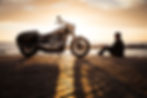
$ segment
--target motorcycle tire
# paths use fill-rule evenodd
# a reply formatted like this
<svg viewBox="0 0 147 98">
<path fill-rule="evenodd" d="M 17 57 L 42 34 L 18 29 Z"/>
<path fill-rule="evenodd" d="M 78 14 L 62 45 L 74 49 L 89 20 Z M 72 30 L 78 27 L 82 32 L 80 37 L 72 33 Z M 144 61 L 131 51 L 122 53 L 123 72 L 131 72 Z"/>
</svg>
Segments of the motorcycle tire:
<svg viewBox="0 0 147 98">
<path fill-rule="evenodd" d="M 20 34 L 17 38 L 17 44 L 20 51 L 23 56 L 27 58 L 31 57 L 36 53 L 38 49 L 37 48 L 38 34 L 36 33 L 24 33 Z"/>
<path fill-rule="evenodd" d="M 83 37 L 78 37 L 74 39 L 71 43 L 70 49 L 71 49 L 72 54 L 79 58 L 81 58 L 87 55 L 90 49 L 90 44 L 88 40 Z M 81 54 L 80 52 L 81 50 Z M 82 45 L 82 43 L 83 43 L 83 44 Z"/>
<path fill-rule="evenodd" d="M 26 52 L 25 46 L 20 46 L 19 48 L 21 53 L 24 57 L 29 58 L 36 54 L 37 50 L 36 47 L 32 48 L 27 48 L 28 50 L 32 50 L 28 52 L 27 50 Z"/>
</svg>

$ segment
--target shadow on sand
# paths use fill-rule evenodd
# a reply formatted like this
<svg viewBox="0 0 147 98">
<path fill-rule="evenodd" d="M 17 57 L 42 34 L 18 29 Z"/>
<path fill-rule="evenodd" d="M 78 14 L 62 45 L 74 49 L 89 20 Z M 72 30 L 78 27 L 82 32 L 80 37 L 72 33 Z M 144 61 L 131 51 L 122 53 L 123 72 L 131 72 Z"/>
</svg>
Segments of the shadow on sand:
<svg viewBox="0 0 147 98">
<path fill-rule="evenodd" d="M 40 63 L 36 63 L 36 60 L 27 60 L 27 61 L 23 59 L 7 59 L 3 60 L 0 60 L 0 98 L 52 98 L 56 96 L 57 82 L 59 78 L 60 69 L 58 64 L 46 62 Z M 94 98 L 146 98 L 146 95 L 131 85 L 125 83 L 120 80 L 105 70 L 96 65 L 92 64 L 89 60 L 83 59 L 77 59 L 79 60 L 75 60 L 73 67 L 74 75 L 73 77 L 74 81 L 74 90 L 75 91 L 70 94 L 66 94 L 70 96 L 75 96 L 75 98 L 87 98 L 85 97 Z M 32 63 L 27 63 L 30 61 Z M 64 97 L 62 98 L 66 98 L 68 97 Z M 48 57 L 47 60 L 48 62 Z"/>
<path fill-rule="evenodd" d="M 87 97 L 94 98 L 146 98 L 146 97 L 143 93 L 136 90 L 132 87 L 130 85 L 126 84 L 119 80 L 114 77 L 104 70 L 86 60 L 82 59 L 84 60 L 77 60 L 75 63 L 74 69 L 75 73 L 74 77 L 75 79 L 75 84 L 74 82 L 75 88 L 75 94 L 76 98 L 83 98 Z M 82 82 L 82 78 L 86 78 L 87 81 Z M 83 71 L 84 69 L 85 71 L 86 74 L 83 74 Z M 83 87 L 86 86 L 88 86 L 87 87 Z M 86 88 L 88 89 L 86 90 L 85 88 Z M 85 82 L 87 83 L 84 83 Z M 85 84 L 87 85 L 84 85 Z"/>
<path fill-rule="evenodd" d="M 59 70 L 56 64 L 35 64 L 35 63 L 25 66 L 21 68 L 20 66 L 22 66 L 25 60 L 21 59 L 22 60 L 13 60 L 1 61 L 0 64 L 0 98 L 52 98 L 55 94 L 57 78 L 58 78 Z"/>
</svg>

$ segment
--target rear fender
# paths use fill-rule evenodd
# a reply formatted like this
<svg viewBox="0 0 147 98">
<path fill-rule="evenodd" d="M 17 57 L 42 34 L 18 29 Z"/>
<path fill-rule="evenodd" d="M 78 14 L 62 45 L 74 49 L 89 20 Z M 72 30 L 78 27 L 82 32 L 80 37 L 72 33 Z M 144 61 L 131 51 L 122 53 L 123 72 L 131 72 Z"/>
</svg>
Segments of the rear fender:
<svg viewBox="0 0 147 98">
<path fill-rule="evenodd" d="M 37 44 L 38 43 L 39 35 L 37 31 L 29 31 L 27 32 L 23 32 L 19 34 L 16 40 L 18 45 L 20 46 L 24 45 L 29 46 L 35 44 Z"/>
</svg>

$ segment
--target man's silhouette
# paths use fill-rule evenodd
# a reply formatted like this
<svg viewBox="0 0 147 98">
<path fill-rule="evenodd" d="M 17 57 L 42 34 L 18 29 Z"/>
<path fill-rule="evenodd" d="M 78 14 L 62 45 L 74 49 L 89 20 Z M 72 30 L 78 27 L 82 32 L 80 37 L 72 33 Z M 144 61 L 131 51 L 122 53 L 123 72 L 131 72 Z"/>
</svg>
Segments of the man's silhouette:
<svg viewBox="0 0 147 98">
<path fill-rule="evenodd" d="M 115 40 L 114 44 L 110 47 L 106 46 L 102 48 L 102 49 L 99 53 L 99 55 L 104 55 L 102 54 L 106 51 L 111 52 L 109 53 L 113 56 L 119 57 L 123 57 L 124 55 L 124 51 L 125 47 L 123 41 L 122 41 L 120 32 L 116 32 L 115 36 Z"/>
</svg>

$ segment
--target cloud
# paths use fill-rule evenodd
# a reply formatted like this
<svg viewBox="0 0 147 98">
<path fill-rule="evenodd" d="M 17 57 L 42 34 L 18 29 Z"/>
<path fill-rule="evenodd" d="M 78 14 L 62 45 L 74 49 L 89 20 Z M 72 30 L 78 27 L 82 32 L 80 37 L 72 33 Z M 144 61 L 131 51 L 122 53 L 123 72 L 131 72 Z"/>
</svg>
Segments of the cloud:
<svg viewBox="0 0 147 98">
<path fill-rule="evenodd" d="M 0 0 L 0 14 L 2 12 L 6 13 L 13 12 L 11 11 L 16 12 L 19 10 L 25 10 L 30 11 L 35 7 L 31 4 L 35 1 L 33 0 Z"/>
<path fill-rule="evenodd" d="M 135 6 L 139 6 L 142 5 L 147 4 L 147 0 L 83 0 L 81 1 L 87 2 L 87 3 L 97 7 L 106 8 L 130 8 Z"/>
<path fill-rule="evenodd" d="M 22 4 L 29 3 L 35 0 L 0 0 L 0 4 Z"/>
</svg>

